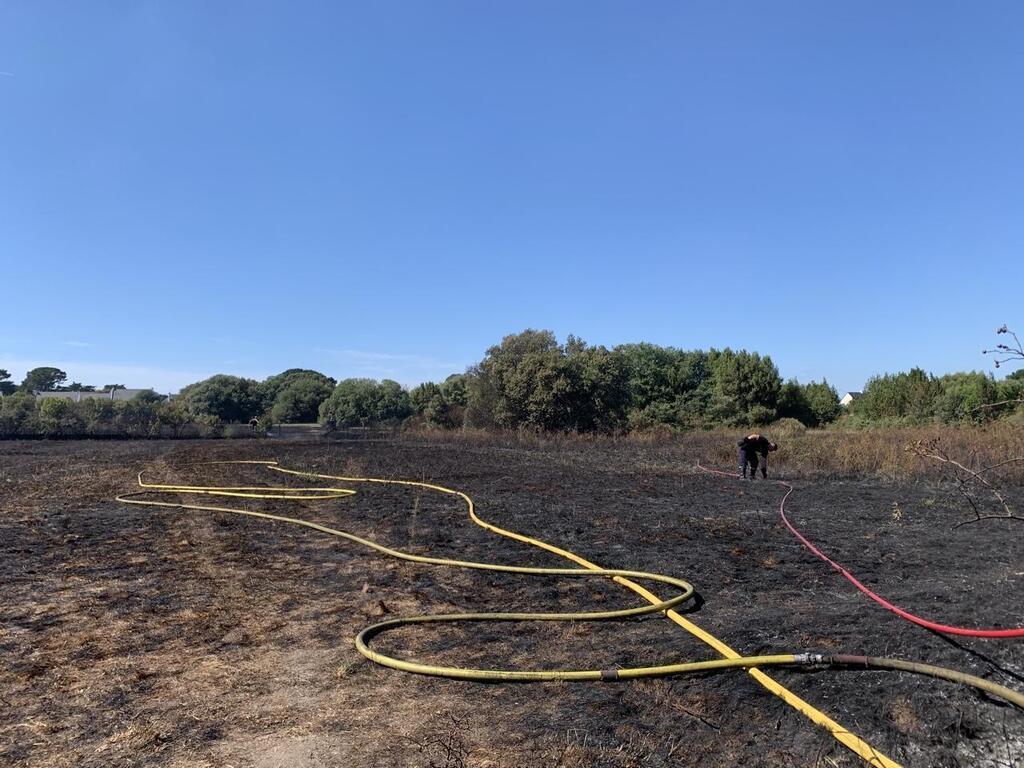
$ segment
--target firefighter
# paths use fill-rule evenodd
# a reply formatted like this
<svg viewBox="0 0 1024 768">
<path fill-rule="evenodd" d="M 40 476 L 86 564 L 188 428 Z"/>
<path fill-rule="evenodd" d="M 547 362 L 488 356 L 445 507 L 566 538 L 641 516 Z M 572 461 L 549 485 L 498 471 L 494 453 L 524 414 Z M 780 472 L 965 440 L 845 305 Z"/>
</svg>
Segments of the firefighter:
<svg viewBox="0 0 1024 768">
<path fill-rule="evenodd" d="M 747 476 L 747 466 L 750 465 L 750 480 L 756 479 L 756 473 L 760 463 L 762 478 L 767 479 L 768 454 L 777 450 L 779 445 L 770 441 L 763 435 L 754 433 L 746 436 L 738 443 L 738 461 L 740 473 L 745 480 Z"/>
</svg>

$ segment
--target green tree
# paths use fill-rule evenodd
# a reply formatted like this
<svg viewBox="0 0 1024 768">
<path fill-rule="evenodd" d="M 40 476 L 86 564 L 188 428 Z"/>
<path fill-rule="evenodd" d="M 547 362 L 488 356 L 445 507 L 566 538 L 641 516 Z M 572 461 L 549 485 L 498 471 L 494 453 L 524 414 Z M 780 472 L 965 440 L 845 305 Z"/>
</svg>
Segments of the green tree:
<svg viewBox="0 0 1024 768">
<path fill-rule="evenodd" d="M 560 346 L 551 331 L 529 330 L 505 337 L 500 344 L 490 348 L 483 361 L 471 371 L 468 381 L 469 402 L 465 421 L 472 426 L 494 426 L 511 429 L 523 427 L 542 430 L 611 431 L 624 424 L 629 401 L 629 382 L 627 365 L 621 355 L 614 354 L 602 347 L 589 347 L 580 339 L 570 336 L 564 346 Z"/>
<path fill-rule="evenodd" d="M 489 348 L 484 358 L 474 371 L 474 380 L 470 388 L 470 410 L 467 416 L 472 416 L 475 425 L 487 427 L 514 428 L 529 426 L 540 428 L 552 428 L 556 419 L 556 394 L 561 387 L 559 363 L 562 353 L 553 332 L 528 329 L 522 333 L 506 336 L 500 344 Z"/>
<path fill-rule="evenodd" d="M 432 382 L 425 382 L 411 389 L 409 395 L 414 414 L 422 414 L 433 399 L 440 398 L 443 402 L 445 399 L 442 392 L 442 388 L 437 384 Z"/>
<path fill-rule="evenodd" d="M 32 394 L 18 392 L 0 399 L 0 437 L 12 437 L 29 436 L 39 434 L 38 411 L 38 402 Z"/>
<path fill-rule="evenodd" d="M 936 379 L 918 367 L 907 372 L 872 377 L 866 385 L 862 396 L 852 405 L 852 413 L 874 422 L 921 424 L 931 421 L 934 415 L 936 398 L 941 394 L 942 386 Z"/>
<path fill-rule="evenodd" d="M 447 402 L 453 405 L 464 407 L 468 405 L 468 395 L 467 378 L 466 374 L 452 374 L 445 379 L 441 386 L 443 396 Z"/>
<path fill-rule="evenodd" d="M 624 357 L 600 346 L 590 347 L 570 337 L 562 365 L 566 370 L 569 389 L 564 396 L 566 403 L 561 428 L 581 432 L 612 432 L 621 429 L 626 424 L 626 417 L 630 404 L 629 371 Z"/>
<path fill-rule="evenodd" d="M 167 427 L 175 438 L 180 437 L 184 428 L 193 420 L 186 403 L 180 398 L 161 403 L 157 410 L 157 420 L 160 425 Z"/>
<path fill-rule="evenodd" d="M 82 434 L 85 428 L 84 421 L 76 411 L 75 405 L 72 401 L 61 398 L 51 397 L 43 399 L 40 403 L 38 410 L 40 427 L 43 434 L 50 437 L 65 436 L 74 436 Z"/>
<path fill-rule="evenodd" d="M 465 375 L 464 382 L 466 386 L 467 400 L 464 417 L 464 423 L 466 427 L 481 429 L 492 429 L 497 427 L 496 415 L 499 393 L 489 373 L 479 364 L 470 368 Z"/>
<path fill-rule="evenodd" d="M 55 390 L 65 382 L 67 378 L 67 374 L 63 371 L 54 367 L 38 367 L 29 371 L 26 375 L 21 385 L 21 389 L 25 391 L 51 391 Z"/>
<path fill-rule="evenodd" d="M 117 413 L 120 427 L 120 433 L 132 437 L 147 437 L 160 435 L 160 403 L 155 401 L 149 401 L 135 397 L 130 400 L 121 402 L 113 402 Z"/>
<path fill-rule="evenodd" d="M 278 391 L 270 411 L 271 419 L 276 423 L 314 423 L 318 421 L 321 404 L 331 396 L 334 385 L 324 378 L 309 376 L 298 376 Z"/>
<path fill-rule="evenodd" d="M 709 353 L 713 396 L 711 414 L 714 419 L 722 423 L 735 425 L 764 423 L 775 418 L 782 382 L 776 367 L 769 357 L 745 351 L 736 352 L 726 349 L 721 351 L 713 350 Z"/>
<path fill-rule="evenodd" d="M 385 379 L 379 382 L 377 411 L 373 420 L 379 422 L 398 421 L 406 418 L 412 414 L 412 408 L 408 392 L 397 382 L 389 379 Z"/>
<path fill-rule="evenodd" d="M 813 423 L 807 426 L 821 426 L 835 421 L 841 413 L 841 408 L 837 391 L 824 379 L 820 382 L 810 382 L 804 386 L 804 393 L 810 408 L 813 418 Z"/>
<path fill-rule="evenodd" d="M 262 412 L 262 404 L 258 384 L 254 380 L 223 374 L 219 374 L 187 386 L 181 390 L 180 398 L 194 417 L 205 417 L 228 423 L 235 422 L 245 422 Z"/>
<path fill-rule="evenodd" d="M 10 373 L 4 369 L 0 369 L 0 396 L 5 396 L 13 394 L 18 388 L 10 381 L 11 377 Z"/>
<path fill-rule="evenodd" d="M 272 409 L 279 394 L 282 390 L 296 381 L 309 379 L 324 385 L 331 389 L 336 385 L 336 381 L 332 378 L 312 369 L 291 368 L 269 377 L 259 384 L 259 389 L 264 409 L 268 411 Z"/>
<path fill-rule="evenodd" d="M 678 350 L 647 343 L 619 345 L 613 351 L 620 355 L 627 367 L 631 409 L 642 410 L 654 404 L 665 404 L 674 403 L 680 393 L 677 369 L 681 354 Z"/>
<path fill-rule="evenodd" d="M 327 425 L 337 427 L 365 426 L 366 424 L 398 421 L 412 414 L 412 405 L 408 393 L 396 382 L 389 380 L 377 381 L 370 379 L 346 379 L 339 383 L 320 407 L 320 421 Z"/>
<path fill-rule="evenodd" d="M 123 419 L 119 419 L 119 411 L 118 406 L 123 404 L 113 402 L 108 399 L 90 398 L 75 404 L 78 413 L 85 425 L 85 432 L 92 436 L 110 436 L 124 434 L 124 428 Z"/>
<path fill-rule="evenodd" d="M 949 374 L 937 380 L 940 390 L 934 398 L 934 413 L 943 423 L 950 424 L 964 422 L 981 423 L 997 415 L 993 410 L 983 407 L 987 404 L 998 401 L 998 387 L 992 377 L 978 372 Z"/>
<path fill-rule="evenodd" d="M 808 396 L 807 390 L 794 379 L 790 379 L 781 386 L 777 402 L 777 417 L 796 419 L 806 426 L 811 427 L 817 426 L 817 419 Z"/>
<path fill-rule="evenodd" d="M 994 416 L 1000 416 L 1012 413 L 1016 410 L 1024 410 L 1024 375 L 1020 376 L 1010 376 L 996 383 L 996 393 L 994 402 L 1001 404 L 997 407 L 988 409 Z M 1020 370 L 1024 374 L 1024 369 Z"/>
<path fill-rule="evenodd" d="M 165 395 L 162 395 L 156 392 L 152 389 L 143 389 L 134 395 L 133 400 L 149 403 L 158 403 L 167 399 Z"/>
</svg>

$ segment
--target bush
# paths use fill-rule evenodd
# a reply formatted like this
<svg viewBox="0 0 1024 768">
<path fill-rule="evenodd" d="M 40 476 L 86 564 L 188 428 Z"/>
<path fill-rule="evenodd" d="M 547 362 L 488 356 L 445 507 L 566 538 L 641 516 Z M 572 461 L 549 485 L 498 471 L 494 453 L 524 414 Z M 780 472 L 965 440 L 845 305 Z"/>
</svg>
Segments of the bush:
<svg viewBox="0 0 1024 768">
<path fill-rule="evenodd" d="M 449 430 L 460 428 L 463 422 L 464 408 L 458 404 L 450 403 L 440 395 L 431 399 L 423 410 L 423 415 L 426 425 Z"/>
<path fill-rule="evenodd" d="M 314 423 L 318 421 L 321 405 L 332 395 L 333 385 L 324 380 L 313 377 L 297 377 L 277 392 L 274 402 L 269 414 L 269 422 L 278 423 Z"/>
<path fill-rule="evenodd" d="M 36 400 L 32 395 L 27 393 L 7 396 L 0 399 L 0 436 L 28 436 L 40 434 L 40 428 Z"/>
<path fill-rule="evenodd" d="M 441 386 L 442 394 L 446 401 L 450 404 L 464 408 L 468 405 L 468 397 L 467 374 L 452 374 L 446 378 Z"/>
<path fill-rule="evenodd" d="M 262 399 L 258 385 L 254 380 L 228 375 L 220 374 L 190 385 L 182 389 L 180 397 L 191 415 L 198 421 L 201 416 L 204 423 L 213 424 L 212 420 L 219 422 L 246 422 L 262 412 Z"/>
<path fill-rule="evenodd" d="M 941 390 L 934 400 L 934 413 L 942 423 L 951 424 L 965 422 L 982 423 L 995 416 L 993 412 L 984 408 L 985 404 L 995 402 L 998 398 L 998 389 L 993 378 L 980 372 L 951 374 L 938 379 Z"/>
<path fill-rule="evenodd" d="M 269 377 L 258 385 L 259 393 L 262 403 L 262 410 L 268 412 L 273 409 L 282 391 L 300 381 L 312 381 L 317 383 L 327 390 L 328 394 L 335 387 L 336 383 L 334 379 L 314 370 L 308 369 L 293 368 L 276 375 Z M 316 413 L 309 417 L 309 421 L 316 421 Z"/>
<path fill-rule="evenodd" d="M 839 397 L 837 391 L 824 379 L 819 383 L 812 381 L 804 386 L 804 393 L 813 417 L 813 423 L 807 426 L 821 426 L 835 421 L 841 413 L 842 409 L 839 403 Z"/>
<path fill-rule="evenodd" d="M 782 385 L 778 370 L 769 358 L 744 351 L 736 352 L 726 349 L 722 351 L 711 350 L 710 357 L 713 385 L 712 413 L 715 421 L 725 424 L 763 424 L 774 420 L 777 410 L 778 400 Z"/>
<path fill-rule="evenodd" d="M 474 427 L 563 431 L 613 431 L 625 424 L 629 402 L 628 369 L 623 357 L 600 347 L 589 347 L 582 341 L 570 336 L 564 346 L 559 345 L 552 332 L 528 330 L 505 338 L 500 344 L 489 349 L 483 361 L 469 373 L 466 423 Z"/>
<path fill-rule="evenodd" d="M 793 437 L 803 435 L 807 430 L 805 424 L 798 420 L 793 418 L 781 418 L 770 425 L 769 429 L 773 438 L 784 437 Z"/>
<path fill-rule="evenodd" d="M 42 434 L 51 437 L 82 435 L 85 426 L 84 421 L 72 401 L 59 398 L 47 398 L 42 400 L 38 407 L 39 427 Z"/>
<path fill-rule="evenodd" d="M 839 398 L 835 390 L 825 380 L 801 385 L 795 380 L 791 380 L 782 385 L 779 393 L 777 411 L 779 417 L 793 419 L 808 427 L 817 427 L 834 421 L 840 414 Z"/>
<path fill-rule="evenodd" d="M 133 400 L 154 404 L 165 401 L 167 397 L 158 393 L 151 389 L 143 389 L 134 396 Z"/>
<path fill-rule="evenodd" d="M 320 422 L 331 427 L 342 427 L 363 426 L 373 423 L 392 422 L 401 420 L 412 414 L 412 404 L 408 393 L 396 382 L 389 380 L 377 381 L 370 379 L 348 379 L 341 381 L 320 407 Z"/>
<path fill-rule="evenodd" d="M 870 421 L 909 425 L 930 423 L 934 414 L 935 399 L 941 394 L 941 384 L 921 369 L 915 368 L 906 373 L 888 374 L 869 379 L 862 396 L 851 405 L 851 412 Z"/>
<path fill-rule="evenodd" d="M 440 399 L 443 403 L 445 400 L 441 387 L 433 382 L 425 382 L 412 389 L 409 394 L 412 408 L 415 414 L 422 414 L 425 410 L 430 402 L 436 399 Z"/>
</svg>

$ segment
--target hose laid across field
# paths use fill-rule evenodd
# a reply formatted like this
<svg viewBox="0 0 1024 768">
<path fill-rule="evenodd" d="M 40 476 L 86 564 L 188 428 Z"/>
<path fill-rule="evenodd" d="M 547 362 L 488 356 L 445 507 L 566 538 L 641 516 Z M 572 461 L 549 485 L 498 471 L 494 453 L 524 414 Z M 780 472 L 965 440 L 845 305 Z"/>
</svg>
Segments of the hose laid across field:
<svg viewBox="0 0 1024 768">
<path fill-rule="evenodd" d="M 215 464 L 259 464 L 270 470 L 310 479 L 356 483 L 373 483 L 421 488 L 462 498 L 471 520 L 489 531 L 545 550 L 574 561 L 583 568 L 541 568 L 505 565 L 423 556 L 397 550 L 347 532 L 299 518 L 234 508 L 143 499 L 160 494 L 192 494 L 250 498 L 317 500 L 345 497 L 356 492 L 349 489 L 234 486 L 198 486 L 145 483 L 141 472 L 137 481 L 145 491 L 120 495 L 117 500 L 124 503 L 243 515 L 299 525 L 355 542 L 386 555 L 413 562 L 519 574 L 610 578 L 645 598 L 651 605 L 614 611 L 566 613 L 467 613 L 399 618 L 375 624 L 363 630 L 355 640 L 359 652 L 376 663 L 404 671 L 467 680 L 506 681 L 577 680 L 616 680 L 655 677 L 743 667 L 763 686 L 829 732 L 868 763 L 879 768 L 899 768 L 897 764 L 759 670 L 762 666 L 837 667 L 891 669 L 917 673 L 971 685 L 1024 709 L 1024 695 L 981 678 L 946 669 L 899 660 L 813 654 L 787 654 L 744 657 L 672 609 L 693 597 L 693 586 L 682 580 L 655 573 L 614 569 L 604 569 L 571 552 L 537 539 L 503 529 L 478 518 L 472 499 L 464 493 L 446 487 L 415 481 L 336 476 L 286 469 L 271 461 L 210 462 Z M 590 621 L 626 618 L 661 612 L 718 652 L 724 658 L 704 661 L 624 669 L 564 670 L 485 670 L 427 665 L 382 654 L 369 647 L 372 637 L 404 625 L 464 621 Z M 632 579 L 649 580 L 673 586 L 681 592 L 669 600 L 662 600 Z"/>
<path fill-rule="evenodd" d="M 934 631 L 947 634 L 980 638 L 1001 639 L 1024 638 L 1024 627 L 1016 628 L 992 628 L 980 629 L 947 625 L 931 621 L 915 615 L 897 606 L 876 593 L 866 586 L 841 565 L 827 556 L 793 525 L 786 514 L 786 502 L 795 489 L 789 482 L 775 480 L 774 482 L 787 489 L 779 504 L 779 514 L 784 524 L 809 551 L 828 564 L 856 587 L 860 591 L 872 600 L 890 611 L 911 622 Z M 695 467 L 705 472 L 739 479 L 740 474 L 704 467 L 698 462 Z"/>
</svg>

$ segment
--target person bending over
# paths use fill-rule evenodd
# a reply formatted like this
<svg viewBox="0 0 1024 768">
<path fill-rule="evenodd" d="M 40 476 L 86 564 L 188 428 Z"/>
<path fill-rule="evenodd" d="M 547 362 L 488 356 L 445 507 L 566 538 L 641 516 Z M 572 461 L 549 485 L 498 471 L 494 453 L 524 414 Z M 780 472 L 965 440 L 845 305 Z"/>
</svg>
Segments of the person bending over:
<svg viewBox="0 0 1024 768">
<path fill-rule="evenodd" d="M 754 481 L 760 463 L 762 478 L 767 479 L 768 453 L 778 450 L 778 445 L 770 441 L 762 435 L 755 433 L 746 436 L 739 442 L 738 461 L 741 475 L 745 480 L 747 476 L 747 466 L 750 465 L 750 479 Z"/>
</svg>

